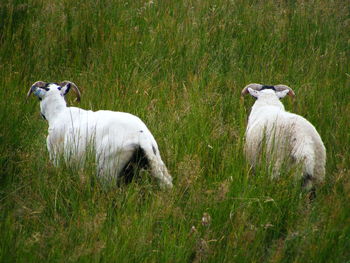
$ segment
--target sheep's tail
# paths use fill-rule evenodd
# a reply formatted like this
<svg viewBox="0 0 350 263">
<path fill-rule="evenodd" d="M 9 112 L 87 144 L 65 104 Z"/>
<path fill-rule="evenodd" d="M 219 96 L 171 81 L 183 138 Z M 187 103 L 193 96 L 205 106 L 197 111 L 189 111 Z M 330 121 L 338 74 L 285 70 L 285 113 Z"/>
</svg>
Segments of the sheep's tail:
<svg viewBox="0 0 350 263">
<path fill-rule="evenodd" d="M 164 163 L 161 158 L 159 151 L 158 146 L 154 138 L 150 132 L 143 131 L 145 132 L 141 133 L 140 140 L 140 146 L 142 150 L 143 150 L 148 161 L 148 164 L 151 171 L 152 176 L 153 176 L 158 179 L 159 183 L 162 188 L 172 188 L 173 184 L 172 183 L 172 178 L 169 173 Z"/>
</svg>

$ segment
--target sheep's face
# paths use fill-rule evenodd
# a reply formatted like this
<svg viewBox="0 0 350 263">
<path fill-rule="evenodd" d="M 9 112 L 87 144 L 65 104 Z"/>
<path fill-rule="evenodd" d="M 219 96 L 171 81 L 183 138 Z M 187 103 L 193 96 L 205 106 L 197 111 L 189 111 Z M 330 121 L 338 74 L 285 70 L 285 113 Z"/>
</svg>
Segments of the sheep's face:
<svg viewBox="0 0 350 263">
<path fill-rule="evenodd" d="M 250 88 L 248 88 L 248 90 L 249 94 L 258 99 L 261 98 L 267 97 L 271 98 L 272 97 L 276 97 L 279 99 L 284 98 L 289 92 L 289 90 L 275 91 L 272 86 L 271 88 L 261 90 L 257 90 Z"/>
<path fill-rule="evenodd" d="M 37 83 L 34 83 L 30 90 L 30 93 L 33 93 L 41 101 L 48 98 L 49 97 L 55 97 L 59 96 L 60 97 L 64 97 L 68 92 L 70 88 L 70 84 L 69 83 L 62 87 L 59 84 L 55 83 L 35 82 Z"/>
</svg>

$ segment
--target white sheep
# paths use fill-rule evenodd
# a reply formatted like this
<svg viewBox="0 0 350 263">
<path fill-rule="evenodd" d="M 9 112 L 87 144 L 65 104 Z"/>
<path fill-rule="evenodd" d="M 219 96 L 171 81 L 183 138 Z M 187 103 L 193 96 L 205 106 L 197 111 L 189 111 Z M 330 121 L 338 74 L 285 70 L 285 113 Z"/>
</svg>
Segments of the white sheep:
<svg viewBox="0 0 350 263">
<path fill-rule="evenodd" d="M 108 179 L 112 178 L 117 179 L 123 174 L 130 173 L 135 162 L 139 162 L 139 166 L 148 166 L 153 177 L 157 178 L 161 187 L 172 188 L 172 178 L 169 174 L 161 158 L 156 141 L 151 133 L 144 123 L 137 117 L 128 113 L 101 110 L 95 112 L 75 107 L 67 107 L 65 99 L 65 95 L 72 89 L 76 93 L 78 102 L 80 99 L 80 92 L 77 86 L 73 82 L 67 81 L 60 83 L 48 83 L 41 81 L 37 81 L 31 87 L 27 94 L 27 98 L 33 93 L 39 98 L 41 113 L 44 119 L 48 121 L 49 126 L 47 140 L 47 145 L 51 160 L 57 166 L 61 155 L 68 164 L 75 164 L 82 165 L 85 161 L 87 150 L 92 149 L 96 158 L 98 175 Z"/>
<path fill-rule="evenodd" d="M 278 176 L 280 168 L 285 161 L 301 165 L 303 173 L 303 188 L 307 190 L 314 189 L 314 185 L 323 182 L 325 175 L 326 150 L 320 136 L 313 125 L 303 117 L 286 111 L 280 100 L 288 94 L 294 98 L 295 95 L 292 89 L 285 85 L 267 86 L 253 83 L 246 86 L 242 91 L 242 96 L 248 93 L 257 99 L 252 108 L 249 117 L 245 137 L 245 153 L 248 160 L 253 167 L 255 166 L 263 154 L 261 149 L 264 149 L 264 153 L 267 160 L 272 163 L 274 177 Z"/>
</svg>

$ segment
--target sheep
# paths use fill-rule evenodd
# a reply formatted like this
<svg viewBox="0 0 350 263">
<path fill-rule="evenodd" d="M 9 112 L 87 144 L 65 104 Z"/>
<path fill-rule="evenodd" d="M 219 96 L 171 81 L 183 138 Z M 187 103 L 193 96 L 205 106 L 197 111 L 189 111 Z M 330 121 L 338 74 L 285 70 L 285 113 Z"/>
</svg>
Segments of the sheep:
<svg viewBox="0 0 350 263">
<path fill-rule="evenodd" d="M 257 99 L 252 107 L 249 117 L 245 135 L 245 154 L 252 167 L 256 165 L 262 155 L 262 150 L 265 145 L 264 151 L 267 161 L 272 164 L 272 177 L 277 177 L 284 161 L 301 165 L 303 178 L 302 183 L 303 189 L 314 192 L 314 186 L 324 181 L 325 174 L 326 154 L 326 150 L 320 136 L 313 125 L 304 118 L 299 115 L 287 112 L 280 100 L 287 95 L 294 97 L 295 94 L 291 88 L 285 85 L 269 86 L 253 83 L 246 86 L 241 92 L 242 96 L 248 93 Z"/>
<path fill-rule="evenodd" d="M 172 178 L 168 172 L 166 167 L 161 158 L 156 141 L 151 133 L 144 123 L 137 117 L 129 113 L 100 110 L 95 112 L 75 107 L 67 107 L 65 96 L 71 89 L 76 93 L 77 99 L 79 103 L 81 95 L 77 85 L 70 81 L 65 81 L 61 83 L 49 83 L 41 81 L 37 81 L 30 88 L 27 94 L 27 99 L 32 93 L 38 97 L 40 101 L 41 116 L 48 121 L 48 126 L 47 147 L 51 160 L 55 166 L 58 166 L 60 157 L 63 156 L 64 160 L 67 164 L 74 164 L 79 167 L 84 164 L 88 149 L 92 149 L 94 155 L 96 159 L 97 173 L 101 178 L 105 178 L 107 182 L 111 179 L 119 180 L 122 175 L 130 175 L 135 164 L 138 160 L 140 168 L 150 168 L 151 175 L 158 179 L 159 185 L 163 188 L 172 188 Z"/>
</svg>

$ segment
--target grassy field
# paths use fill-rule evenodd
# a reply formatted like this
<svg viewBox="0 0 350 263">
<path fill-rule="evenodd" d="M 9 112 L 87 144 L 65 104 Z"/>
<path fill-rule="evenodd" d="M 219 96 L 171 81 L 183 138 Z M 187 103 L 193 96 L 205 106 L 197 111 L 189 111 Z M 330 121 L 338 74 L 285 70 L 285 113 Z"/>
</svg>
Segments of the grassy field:
<svg viewBox="0 0 350 263">
<path fill-rule="evenodd" d="M 158 1 L 66 0 L 1 0 L 0 5 L 0 176 L 0 262 L 350 262 L 350 4 L 343 0 L 286 1 L 220 0 Z M 46 147 L 47 123 L 40 118 L 38 99 L 32 99 L 25 103 L 25 95 L 31 84 L 38 80 L 57 82 L 68 79 L 77 83 L 83 93 L 80 107 L 93 110 L 104 109 L 129 112 L 142 118 L 157 139 L 163 159 L 174 179 L 174 190 L 162 192 L 146 171 L 141 172 L 141 179 L 125 186 L 103 189 L 94 175 L 93 160 L 82 170 L 77 171 L 64 167 L 56 168 L 50 163 Z M 243 139 L 249 111 L 254 99 L 250 97 L 240 98 L 240 90 L 250 82 L 269 84 L 287 83 L 296 93 L 296 99 L 283 99 L 286 108 L 307 118 L 316 126 L 327 148 L 326 182 L 317 190 L 317 198 L 311 205 L 290 172 L 285 172 L 279 180 L 271 181 L 267 172 L 259 171 L 253 177 L 243 154 Z M 67 99 L 74 106 L 73 95 Z M 207 224 L 202 223 L 202 217 L 209 219 Z"/>
</svg>

